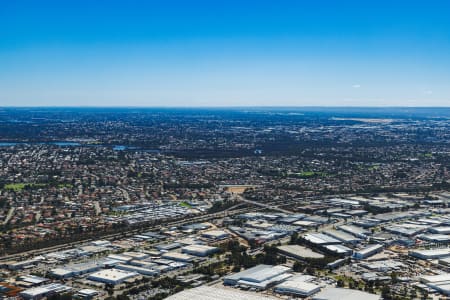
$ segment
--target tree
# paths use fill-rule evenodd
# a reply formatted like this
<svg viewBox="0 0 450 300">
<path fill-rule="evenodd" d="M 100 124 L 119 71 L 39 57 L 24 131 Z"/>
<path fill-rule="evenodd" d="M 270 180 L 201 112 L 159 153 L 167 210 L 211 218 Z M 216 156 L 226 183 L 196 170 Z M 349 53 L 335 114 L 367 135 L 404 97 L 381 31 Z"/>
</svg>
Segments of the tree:
<svg viewBox="0 0 450 300">
<path fill-rule="evenodd" d="M 383 286 L 383 287 L 381 291 L 383 299 L 388 300 L 392 299 L 391 295 L 391 291 L 389 286 L 387 285 Z"/>
</svg>

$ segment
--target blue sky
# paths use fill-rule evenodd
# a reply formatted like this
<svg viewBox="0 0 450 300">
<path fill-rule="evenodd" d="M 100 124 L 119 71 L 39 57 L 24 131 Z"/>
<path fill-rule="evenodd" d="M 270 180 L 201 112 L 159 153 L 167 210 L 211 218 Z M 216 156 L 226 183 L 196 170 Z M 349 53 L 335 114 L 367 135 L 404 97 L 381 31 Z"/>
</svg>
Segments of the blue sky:
<svg viewBox="0 0 450 300">
<path fill-rule="evenodd" d="M 0 106 L 258 106 L 450 106 L 450 1 L 443 0 L 349 1 L 300 0 L 254 1 L 177 1 L 173 0 L 155 1 L 76 0 L 54 1 L 0 0 Z"/>
</svg>

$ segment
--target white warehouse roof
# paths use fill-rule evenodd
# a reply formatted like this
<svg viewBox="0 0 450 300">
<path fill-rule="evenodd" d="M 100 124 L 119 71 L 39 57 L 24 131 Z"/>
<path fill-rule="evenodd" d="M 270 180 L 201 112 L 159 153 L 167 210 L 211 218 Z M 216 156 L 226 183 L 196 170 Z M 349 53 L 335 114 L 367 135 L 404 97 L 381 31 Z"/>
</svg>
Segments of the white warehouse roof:
<svg viewBox="0 0 450 300">
<path fill-rule="evenodd" d="M 342 288 L 326 288 L 320 292 L 311 299 L 316 300 L 362 300 L 360 299 L 369 300 L 379 300 L 382 298 L 378 295 L 372 294 L 365 292 L 357 290 L 348 289 Z"/>
<path fill-rule="evenodd" d="M 229 288 L 221 288 L 209 286 L 201 286 L 201 287 L 185 290 L 179 293 L 173 295 L 165 299 L 168 300 L 210 300 L 212 299 L 217 300 L 227 300 L 231 299 L 236 300 L 266 300 L 279 299 L 273 297 L 265 296 L 255 293 L 247 292 L 235 289 Z"/>
</svg>

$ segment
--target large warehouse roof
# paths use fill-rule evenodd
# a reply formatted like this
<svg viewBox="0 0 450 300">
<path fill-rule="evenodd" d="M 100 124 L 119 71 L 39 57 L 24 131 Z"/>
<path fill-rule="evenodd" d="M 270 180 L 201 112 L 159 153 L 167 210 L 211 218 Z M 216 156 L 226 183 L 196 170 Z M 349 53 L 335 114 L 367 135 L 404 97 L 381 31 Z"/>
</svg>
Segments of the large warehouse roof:
<svg viewBox="0 0 450 300">
<path fill-rule="evenodd" d="M 320 292 L 311 299 L 316 300 L 362 300 L 360 299 L 369 300 L 378 300 L 382 298 L 378 295 L 372 294 L 365 292 L 357 290 L 348 289 L 342 288 L 326 288 Z"/>
<path fill-rule="evenodd" d="M 166 298 L 168 300 L 208 300 L 212 299 L 217 300 L 227 300 L 231 299 L 236 300 L 266 300 L 279 299 L 274 297 L 264 296 L 260 294 L 252 293 L 230 288 L 222 288 L 207 286 L 202 286 L 200 287 L 186 290 Z"/>
<path fill-rule="evenodd" d="M 324 258 L 324 255 L 316 252 L 308 248 L 298 245 L 282 245 L 284 246 L 279 246 L 278 249 L 282 251 L 284 254 L 303 258 L 315 258 L 317 259 Z"/>
</svg>

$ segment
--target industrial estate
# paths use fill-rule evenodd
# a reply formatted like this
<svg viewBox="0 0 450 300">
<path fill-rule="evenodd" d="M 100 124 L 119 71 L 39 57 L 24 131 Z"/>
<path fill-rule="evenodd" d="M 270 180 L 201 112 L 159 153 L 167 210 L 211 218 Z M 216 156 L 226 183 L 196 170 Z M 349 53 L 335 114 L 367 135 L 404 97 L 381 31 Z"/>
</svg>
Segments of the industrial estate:
<svg viewBox="0 0 450 300">
<path fill-rule="evenodd" d="M 8 109 L 0 110 L 0 299 L 130 299 L 134 300 L 155 299 L 288 299 L 301 298 L 317 300 L 360 299 L 446 299 L 450 292 L 450 111 L 445 109 L 390 109 L 197 109 Z"/>
</svg>

